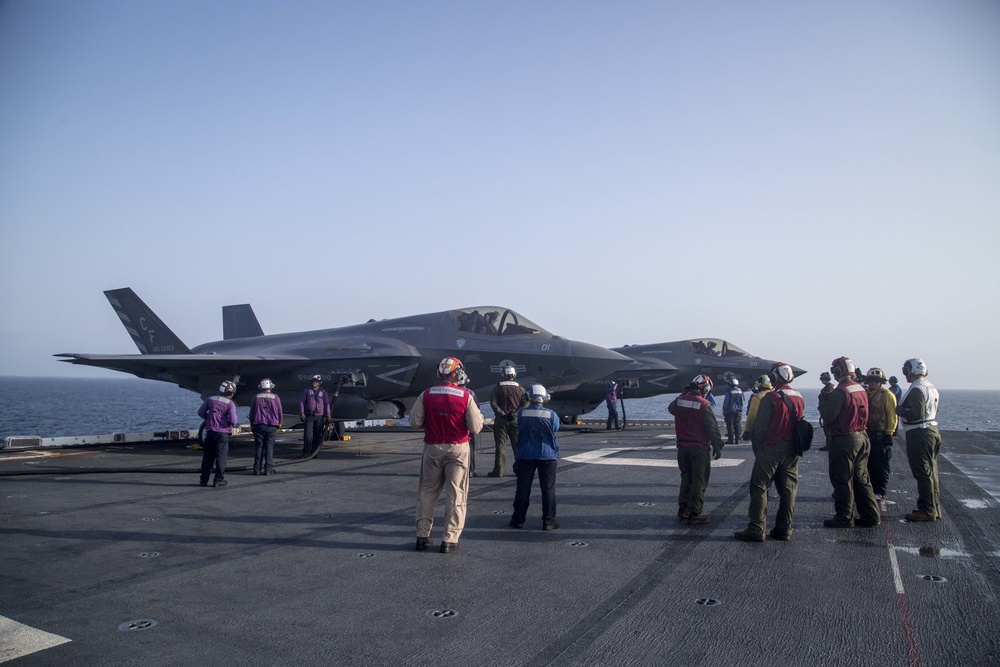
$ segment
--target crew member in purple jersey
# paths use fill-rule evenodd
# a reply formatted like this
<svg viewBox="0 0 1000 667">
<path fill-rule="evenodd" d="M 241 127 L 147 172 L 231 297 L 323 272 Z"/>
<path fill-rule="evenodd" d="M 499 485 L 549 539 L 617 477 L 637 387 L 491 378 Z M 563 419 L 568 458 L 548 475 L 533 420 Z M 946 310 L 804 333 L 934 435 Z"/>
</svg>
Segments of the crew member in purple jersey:
<svg viewBox="0 0 1000 667">
<path fill-rule="evenodd" d="M 272 392 L 274 385 L 270 380 L 265 378 L 259 384 L 260 393 L 254 396 L 251 402 L 249 417 L 255 444 L 255 450 L 253 468 L 253 475 L 268 475 L 273 474 L 273 449 L 277 431 L 281 427 L 283 413 L 280 398 Z"/>
<path fill-rule="evenodd" d="M 219 388 L 219 396 L 209 396 L 198 410 L 198 415 L 205 420 L 204 447 L 200 475 L 200 486 L 207 486 L 210 475 L 214 469 L 213 487 L 226 487 L 225 473 L 227 460 L 229 437 L 238 421 L 235 403 L 232 399 L 236 392 L 236 385 L 230 381 L 224 381 Z"/>
<path fill-rule="evenodd" d="M 314 375 L 311 379 L 311 387 L 304 390 L 300 396 L 299 405 L 300 418 L 304 424 L 304 431 L 303 438 L 304 448 L 301 458 L 309 458 L 317 452 L 323 441 L 325 424 L 330 419 L 330 399 L 328 393 L 321 387 L 323 378 L 319 375 Z"/>
</svg>

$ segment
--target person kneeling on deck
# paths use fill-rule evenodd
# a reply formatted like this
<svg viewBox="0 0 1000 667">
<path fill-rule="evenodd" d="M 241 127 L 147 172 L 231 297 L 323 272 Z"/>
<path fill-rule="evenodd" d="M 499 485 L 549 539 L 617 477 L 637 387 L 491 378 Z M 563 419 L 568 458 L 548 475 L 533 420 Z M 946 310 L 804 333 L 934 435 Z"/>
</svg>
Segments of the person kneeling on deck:
<svg viewBox="0 0 1000 667">
<path fill-rule="evenodd" d="M 517 479 L 513 516 L 510 521 L 510 527 L 519 528 L 523 526 L 530 503 L 531 489 L 537 469 L 542 499 L 542 530 L 553 530 L 557 528 L 555 487 L 559 445 L 555 433 L 559 427 L 559 418 L 553 410 L 544 407 L 544 402 L 549 398 L 545 386 L 534 384 L 529 389 L 530 407 L 519 410 L 517 415 L 518 429 L 518 441 L 513 469 Z"/>
<path fill-rule="evenodd" d="M 674 416 L 677 441 L 677 458 L 681 476 L 678 504 L 678 519 L 688 521 L 689 525 L 709 524 L 710 517 L 702 514 L 704 494 L 710 477 L 711 458 L 720 459 L 723 441 L 711 404 L 705 397 L 712 392 L 712 381 L 708 376 L 698 375 L 679 397 L 674 399 L 668 406 L 668 411 Z"/>
<path fill-rule="evenodd" d="M 481 431 L 484 420 L 471 392 L 463 387 L 466 375 L 461 361 L 453 357 L 445 357 L 438 366 L 438 375 L 442 383 L 421 393 L 414 404 L 410 414 L 411 425 L 424 428 L 424 446 L 418 486 L 419 494 L 416 522 L 417 531 L 416 550 L 423 551 L 432 545 L 430 534 L 433 524 L 435 506 L 442 490 L 446 493 L 445 530 L 440 550 L 444 554 L 457 549 L 459 538 L 464 528 L 470 472 L 470 435 Z"/>
<path fill-rule="evenodd" d="M 753 427 L 753 442 L 759 443 L 756 449 L 750 484 L 749 522 L 746 530 L 734 532 L 735 539 L 752 542 L 763 542 L 766 525 L 766 515 L 768 490 L 773 480 L 779 496 L 779 507 L 770 536 L 774 539 L 785 541 L 791 540 L 792 530 L 791 526 L 797 489 L 799 457 L 796 452 L 792 440 L 794 422 L 804 415 L 804 401 L 800 393 L 790 388 L 789 384 L 795 377 L 790 365 L 776 362 L 772 367 L 769 376 L 775 388 L 762 398 Z"/>
</svg>

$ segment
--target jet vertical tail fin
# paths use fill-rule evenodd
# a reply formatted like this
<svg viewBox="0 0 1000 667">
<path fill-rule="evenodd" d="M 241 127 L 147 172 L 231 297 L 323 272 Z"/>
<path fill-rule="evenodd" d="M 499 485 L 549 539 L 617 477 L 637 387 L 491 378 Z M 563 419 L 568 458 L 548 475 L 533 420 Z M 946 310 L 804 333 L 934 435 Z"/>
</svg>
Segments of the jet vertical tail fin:
<svg viewBox="0 0 1000 667">
<path fill-rule="evenodd" d="M 143 354 L 191 354 L 190 350 L 129 287 L 104 292 L 106 296 L 139 350 Z"/>
<path fill-rule="evenodd" d="M 264 336 L 263 331 L 250 304 L 223 306 L 223 336 L 224 340 L 239 338 L 246 338 Z"/>
</svg>

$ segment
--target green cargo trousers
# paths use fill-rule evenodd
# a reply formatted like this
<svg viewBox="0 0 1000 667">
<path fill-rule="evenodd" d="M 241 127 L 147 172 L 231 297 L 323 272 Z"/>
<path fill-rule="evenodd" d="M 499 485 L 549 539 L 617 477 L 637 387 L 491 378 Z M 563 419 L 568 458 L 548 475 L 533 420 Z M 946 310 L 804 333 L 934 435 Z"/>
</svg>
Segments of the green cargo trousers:
<svg viewBox="0 0 1000 667">
<path fill-rule="evenodd" d="M 766 527 L 766 515 L 768 495 L 768 490 L 773 480 L 779 497 L 779 506 L 775 519 L 774 530 L 778 533 L 790 535 L 798 481 L 798 466 L 799 458 L 795 453 L 793 445 L 790 441 L 759 446 L 755 458 L 750 481 L 750 498 L 748 532 L 756 537 L 763 537 Z"/>
<path fill-rule="evenodd" d="M 495 443 L 495 458 L 494 467 L 492 473 L 503 475 L 504 473 L 506 460 L 506 448 L 509 443 L 515 456 L 517 450 L 518 428 L 516 416 L 512 415 L 509 417 L 497 417 L 494 422 L 493 430 Z"/>
<path fill-rule="evenodd" d="M 703 449 L 696 447 L 679 447 L 677 449 L 677 458 L 681 479 L 678 501 L 680 511 L 698 515 L 702 513 L 704 496 L 709 481 L 711 466 L 711 456 L 709 448 Z"/>
<path fill-rule="evenodd" d="M 936 519 L 941 519 L 939 476 L 937 460 L 942 441 L 940 433 L 937 427 L 932 426 L 927 428 L 912 429 L 905 432 L 907 456 L 911 472 L 916 481 L 918 494 L 917 509 Z"/>
<path fill-rule="evenodd" d="M 847 435 L 832 435 L 829 451 L 829 476 L 833 489 L 836 518 L 853 524 L 855 507 L 861 520 L 868 523 L 877 524 L 881 518 L 868 472 L 868 458 L 870 454 L 870 442 L 864 430 Z"/>
</svg>

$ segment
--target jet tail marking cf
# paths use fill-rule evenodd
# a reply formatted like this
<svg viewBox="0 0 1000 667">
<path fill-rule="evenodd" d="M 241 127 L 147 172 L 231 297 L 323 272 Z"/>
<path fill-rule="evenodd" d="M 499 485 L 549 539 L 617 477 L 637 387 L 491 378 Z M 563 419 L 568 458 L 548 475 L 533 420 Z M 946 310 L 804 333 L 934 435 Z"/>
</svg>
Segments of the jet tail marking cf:
<svg viewBox="0 0 1000 667">
<path fill-rule="evenodd" d="M 129 287 L 104 292 L 110 303 L 135 343 L 141 354 L 190 354 L 191 351 Z"/>
</svg>

